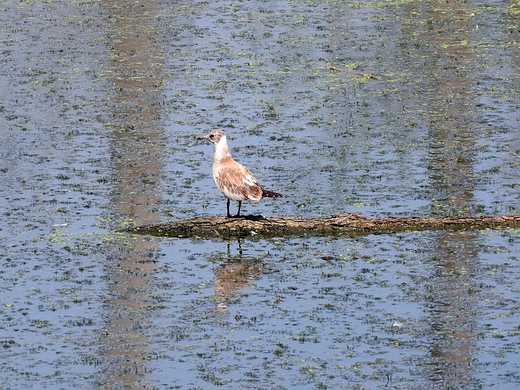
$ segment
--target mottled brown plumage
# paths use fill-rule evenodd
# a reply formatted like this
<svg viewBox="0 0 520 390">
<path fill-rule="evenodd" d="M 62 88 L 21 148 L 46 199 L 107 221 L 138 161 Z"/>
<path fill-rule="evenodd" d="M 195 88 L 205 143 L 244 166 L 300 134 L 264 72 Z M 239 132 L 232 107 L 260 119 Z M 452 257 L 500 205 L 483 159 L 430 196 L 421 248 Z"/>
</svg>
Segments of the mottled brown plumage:
<svg viewBox="0 0 520 390">
<path fill-rule="evenodd" d="M 266 190 L 259 184 L 254 176 L 249 169 L 233 160 L 228 147 L 225 133 L 221 130 L 217 129 L 198 139 L 210 141 L 214 146 L 214 159 L 212 171 L 214 181 L 218 189 L 228 198 L 227 203 L 227 216 L 231 217 L 229 210 L 230 200 L 238 201 L 238 211 L 235 217 L 240 216 L 240 210 L 242 201 L 249 200 L 254 200 L 258 201 L 264 197 L 282 197 L 282 195 L 271 191 Z"/>
</svg>

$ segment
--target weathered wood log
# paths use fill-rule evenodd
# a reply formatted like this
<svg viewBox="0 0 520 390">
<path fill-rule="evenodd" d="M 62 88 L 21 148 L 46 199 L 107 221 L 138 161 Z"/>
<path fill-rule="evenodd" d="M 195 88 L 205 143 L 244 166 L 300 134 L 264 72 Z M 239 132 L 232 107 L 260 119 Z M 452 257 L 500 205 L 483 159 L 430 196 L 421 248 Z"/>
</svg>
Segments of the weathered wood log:
<svg viewBox="0 0 520 390">
<path fill-rule="evenodd" d="M 175 237 L 197 238 L 220 237 L 224 238 L 252 236 L 267 237 L 302 236 L 310 235 L 353 236 L 372 234 L 393 233 L 405 231 L 436 230 L 444 229 L 449 230 L 497 229 L 507 227 L 520 227 L 520 215 L 490 216 L 420 217 L 395 217 L 373 218 L 366 217 L 359 213 L 349 213 L 317 218 L 248 216 L 237 218 L 213 217 L 200 217 L 187 220 L 177 221 L 161 224 L 136 226 L 126 230 L 133 233 Z"/>
</svg>

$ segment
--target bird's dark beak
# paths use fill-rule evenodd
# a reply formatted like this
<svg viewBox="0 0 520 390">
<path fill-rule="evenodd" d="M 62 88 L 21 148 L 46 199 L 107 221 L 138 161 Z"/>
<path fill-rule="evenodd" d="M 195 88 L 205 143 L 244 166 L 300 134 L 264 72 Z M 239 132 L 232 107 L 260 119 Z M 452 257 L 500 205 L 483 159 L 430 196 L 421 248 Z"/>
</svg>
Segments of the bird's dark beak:
<svg viewBox="0 0 520 390">
<path fill-rule="evenodd" d="M 198 140 L 205 140 L 210 141 L 209 134 L 207 134 L 207 135 L 199 137 L 198 136 Z"/>
</svg>

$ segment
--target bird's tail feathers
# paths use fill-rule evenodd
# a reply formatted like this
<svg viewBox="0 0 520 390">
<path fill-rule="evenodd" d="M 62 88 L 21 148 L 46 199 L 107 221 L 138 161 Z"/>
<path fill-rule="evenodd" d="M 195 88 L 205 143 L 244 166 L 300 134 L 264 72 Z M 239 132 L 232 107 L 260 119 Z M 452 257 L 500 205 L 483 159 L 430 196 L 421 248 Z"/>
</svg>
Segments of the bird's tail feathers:
<svg viewBox="0 0 520 390">
<path fill-rule="evenodd" d="M 272 198 L 276 198 L 283 197 L 283 195 L 272 191 L 267 190 L 262 188 L 262 197 Z"/>
</svg>

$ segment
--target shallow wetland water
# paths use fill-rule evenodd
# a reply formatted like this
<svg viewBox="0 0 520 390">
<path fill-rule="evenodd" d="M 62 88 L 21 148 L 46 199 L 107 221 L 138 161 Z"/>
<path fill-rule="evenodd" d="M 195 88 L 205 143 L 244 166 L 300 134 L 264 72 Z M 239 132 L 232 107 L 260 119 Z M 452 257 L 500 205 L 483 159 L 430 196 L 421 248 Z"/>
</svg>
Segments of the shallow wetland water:
<svg viewBox="0 0 520 390">
<path fill-rule="evenodd" d="M 282 1 L 202 2 L 132 1 L 0 1 L 0 91 L 0 143 L 1 206 L 0 247 L 0 389 L 295 389 L 512 389 L 520 387 L 520 233 L 518 229 L 418 232 L 351 237 L 245 238 L 237 241 L 167 238 L 121 233 L 126 226 L 225 213 L 225 200 L 211 180 L 212 146 L 196 142 L 197 137 L 218 126 L 227 131 L 234 158 L 250 167 L 265 186 L 287 196 L 244 206 L 245 214 L 321 216 L 357 211 L 371 217 L 400 216 L 518 214 L 520 202 L 519 2 L 492 1 Z"/>
</svg>

